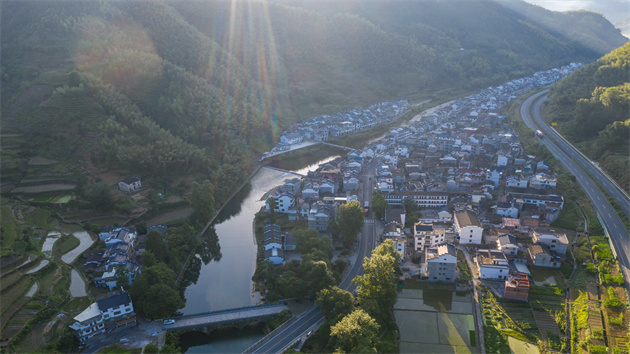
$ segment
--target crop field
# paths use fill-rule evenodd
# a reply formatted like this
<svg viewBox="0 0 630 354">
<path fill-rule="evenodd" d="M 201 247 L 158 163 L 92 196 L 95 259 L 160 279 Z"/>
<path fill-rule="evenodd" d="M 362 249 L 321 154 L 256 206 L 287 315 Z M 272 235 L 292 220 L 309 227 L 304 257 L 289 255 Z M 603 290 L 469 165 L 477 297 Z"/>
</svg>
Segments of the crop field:
<svg viewBox="0 0 630 354">
<path fill-rule="evenodd" d="M 19 281 L 12 286 L 6 289 L 3 289 L 0 295 L 2 297 L 2 301 L 0 305 L 0 309 L 3 314 L 8 311 L 12 308 L 15 308 L 14 303 L 18 302 L 26 294 L 33 284 L 33 280 L 29 277 L 21 277 Z"/>
<path fill-rule="evenodd" d="M 475 328 L 470 294 L 459 296 L 448 290 L 439 290 L 435 291 L 411 289 L 404 289 L 399 295 L 394 311 L 400 334 L 400 353 L 434 352 L 439 353 L 445 352 L 468 353 L 477 351 L 476 344 L 471 342 L 471 338 L 475 339 Z"/>
<path fill-rule="evenodd" d="M 4 328 L 2 332 L 2 337 L 12 337 L 16 335 L 20 330 L 34 314 L 36 314 L 39 310 L 35 309 L 31 309 L 23 307 L 16 313 L 11 318 L 7 323 Z"/>
<path fill-rule="evenodd" d="M 47 229 L 48 227 L 47 221 L 51 214 L 51 212 L 47 210 L 43 209 L 36 209 L 35 211 L 27 215 L 25 218 L 26 221 L 37 226 L 38 227 L 42 228 Z"/>
<path fill-rule="evenodd" d="M 33 194 L 51 192 L 74 190 L 75 186 L 74 184 L 60 183 L 54 184 L 31 185 L 27 186 L 20 186 L 11 191 L 13 193 L 18 194 L 22 193 L 27 194 Z"/>
<path fill-rule="evenodd" d="M 69 202 L 73 196 L 69 195 L 64 195 L 62 196 L 49 196 L 32 198 L 31 201 L 35 203 L 44 203 L 61 204 L 65 204 Z"/>
</svg>

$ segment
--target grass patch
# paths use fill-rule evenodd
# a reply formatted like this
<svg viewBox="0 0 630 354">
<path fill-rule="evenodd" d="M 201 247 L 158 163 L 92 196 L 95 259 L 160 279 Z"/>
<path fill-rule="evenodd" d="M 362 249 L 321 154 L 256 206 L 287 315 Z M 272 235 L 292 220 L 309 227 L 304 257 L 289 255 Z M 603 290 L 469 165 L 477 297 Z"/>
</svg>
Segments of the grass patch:
<svg viewBox="0 0 630 354">
<path fill-rule="evenodd" d="M 66 313 L 71 317 L 75 316 L 84 310 L 90 305 L 94 302 L 88 297 L 78 297 L 80 298 L 75 298 L 69 301 L 62 306 L 61 310 Z"/>
<path fill-rule="evenodd" d="M 457 255 L 458 260 L 457 261 L 457 267 L 459 268 L 460 274 L 462 279 L 467 280 L 471 280 L 472 278 L 472 274 L 464 255 L 463 254 L 461 250 L 458 250 Z"/>
<path fill-rule="evenodd" d="M 51 212 L 47 210 L 38 208 L 34 211 L 25 217 L 25 220 L 29 223 L 41 228 L 45 229 L 49 229 L 49 225 L 47 223 L 47 219 L 51 216 Z"/>
<path fill-rule="evenodd" d="M 559 218 L 551 224 L 551 227 L 561 228 L 571 230 L 582 231 L 584 218 L 577 204 L 571 201 L 566 203 L 563 209 L 561 210 Z"/>
<path fill-rule="evenodd" d="M 24 276 L 17 282 L 14 285 L 7 289 L 2 291 L 0 295 L 2 299 L 0 307 L 2 313 L 8 310 L 15 301 L 23 297 L 33 284 L 33 279 L 28 276 Z"/>
<path fill-rule="evenodd" d="M 493 326 L 484 326 L 484 339 L 486 351 L 488 353 L 494 353 L 499 354 L 510 353 L 510 348 L 505 336 L 501 334 L 501 332 Z"/>
<path fill-rule="evenodd" d="M 61 237 L 55 244 L 57 248 L 58 254 L 62 255 L 79 246 L 80 242 L 74 235 L 70 234 Z"/>
<path fill-rule="evenodd" d="M 474 347 L 477 345 L 476 342 L 476 334 L 474 330 L 469 330 L 469 335 L 470 345 Z"/>
</svg>

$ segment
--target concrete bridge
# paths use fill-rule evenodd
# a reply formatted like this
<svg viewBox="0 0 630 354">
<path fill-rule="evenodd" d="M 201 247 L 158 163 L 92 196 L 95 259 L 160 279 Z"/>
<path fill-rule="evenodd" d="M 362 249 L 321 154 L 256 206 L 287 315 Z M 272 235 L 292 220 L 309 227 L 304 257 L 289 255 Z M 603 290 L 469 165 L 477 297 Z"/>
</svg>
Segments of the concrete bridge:
<svg viewBox="0 0 630 354">
<path fill-rule="evenodd" d="M 334 144 L 326 142 L 321 142 L 322 145 L 325 145 L 333 147 L 350 151 L 355 150 L 355 149 L 345 146 Z"/>
<path fill-rule="evenodd" d="M 164 320 L 175 320 L 170 324 L 162 324 L 162 330 L 177 330 L 216 325 L 228 323 L 246 321 L 268 317 L 276 315 L 285 310 L 289 310 L 288 306 L 282 303 L 246 307 L 233 309 L 211 312 L 168 318 Z"/>
</svg>

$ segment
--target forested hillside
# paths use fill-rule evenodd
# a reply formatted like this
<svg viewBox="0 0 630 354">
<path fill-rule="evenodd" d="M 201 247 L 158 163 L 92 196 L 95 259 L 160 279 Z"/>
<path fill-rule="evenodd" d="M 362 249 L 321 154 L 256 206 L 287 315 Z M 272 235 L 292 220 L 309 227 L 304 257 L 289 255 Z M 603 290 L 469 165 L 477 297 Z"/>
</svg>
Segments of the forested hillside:
<svg viewBox="0 0 630 354">
<path fill-rule="evenodd" d="M 545 108 L 548 113 L 545 118 L 558 124 L 558 130 L 565 134 L 569 140 L 579 145 L 581 151 L 597 161 L 626 190 L 630 190 L 630 182 L 628 174 L 630 167 L 630 64 L 630 42 L 602 57 L 596 62 L 587 65 L 552 86 Z"/>
<path fill-rule="evenodd" d="M 218 203 L 251 171 L 259 154 L 269 149 L 288 126 L 309 116 L 401 97 L 426 98 L 442 90 L 451 94 L 493 85 L 540 70 L 573 61 L 591 61 L 625 42 L 625 38 L 598 14 L 580 13 L 566 15 L 547 12 L 541 21 L 494 1 L 451 2 L 438 0 L 398 2 L 340 2 L 317 4 L 311 2 L 145 1 L 50 1 L 46 2 L 2 1 L 2 129 L 21 137 L 18 149 L 3 149 L 3 177 L 19 179 L 26 173 L 25 162 L 29 156 L 38 155 L 110 168 L 131 175 L 181 176 L 185 174 L 211 179 Z M 554 25 L 561 18 L 565 31 Z"/>
</svg>

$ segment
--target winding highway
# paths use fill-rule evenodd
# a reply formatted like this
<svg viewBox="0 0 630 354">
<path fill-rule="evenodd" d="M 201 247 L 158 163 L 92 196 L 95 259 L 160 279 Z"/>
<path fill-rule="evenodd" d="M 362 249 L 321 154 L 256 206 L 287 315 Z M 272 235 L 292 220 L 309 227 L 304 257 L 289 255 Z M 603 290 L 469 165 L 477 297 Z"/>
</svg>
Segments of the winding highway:
<svg viewBox="0 0 630 354">
<path fill-rule="evenodd" d="M 547 96 L 548 89 L 530 97 L 521 104 L 520 114 L 525 124 L 533 130 L 539 129 L 545 133 L 545 137 L 540 140 L 552 153 L 557 160 L 572 174 L 576 177 L 577 182 L 584 191 L 598 214 L 606 232 L 612 244 L 625 279 L 627 289 L 630 294 L 630 239 L 627 230 L 614 209 L 595 182 L 599 183 L 606 191 L 621 207 L 626 216 L 630 208 L 630 202 L 627 195 L 596 166 L 543 121 L 541 114 L 541 107 Z"/>
<path fill-rule="evenodd" d="M 289 321 L 269 334 L 264 338 L 253 346 L 247 349 L 244 353 L 281 353 L 287 350 L 305 336 L 309 331 L 317 329 L 325 320 L 318 305 L 314 306 L 295 319 Z M 362 232 L 360 236 L 357 259 L 339 286 L 342 289 L 354 293 L 356 286 L 352 280 L 358 275 L 363 274 L 363 259 L 369 255 L 376 245 L 374 219 L 369 216 L 374 215 L 370 212 L 366 217 Z M 363 177 L 363 190 L 362 201 L 371 201 L 373 190 L 373 180 L 375 173 L 375 164 L 373 163 L 366 168 L 366 172 Z"/>
</svg>

